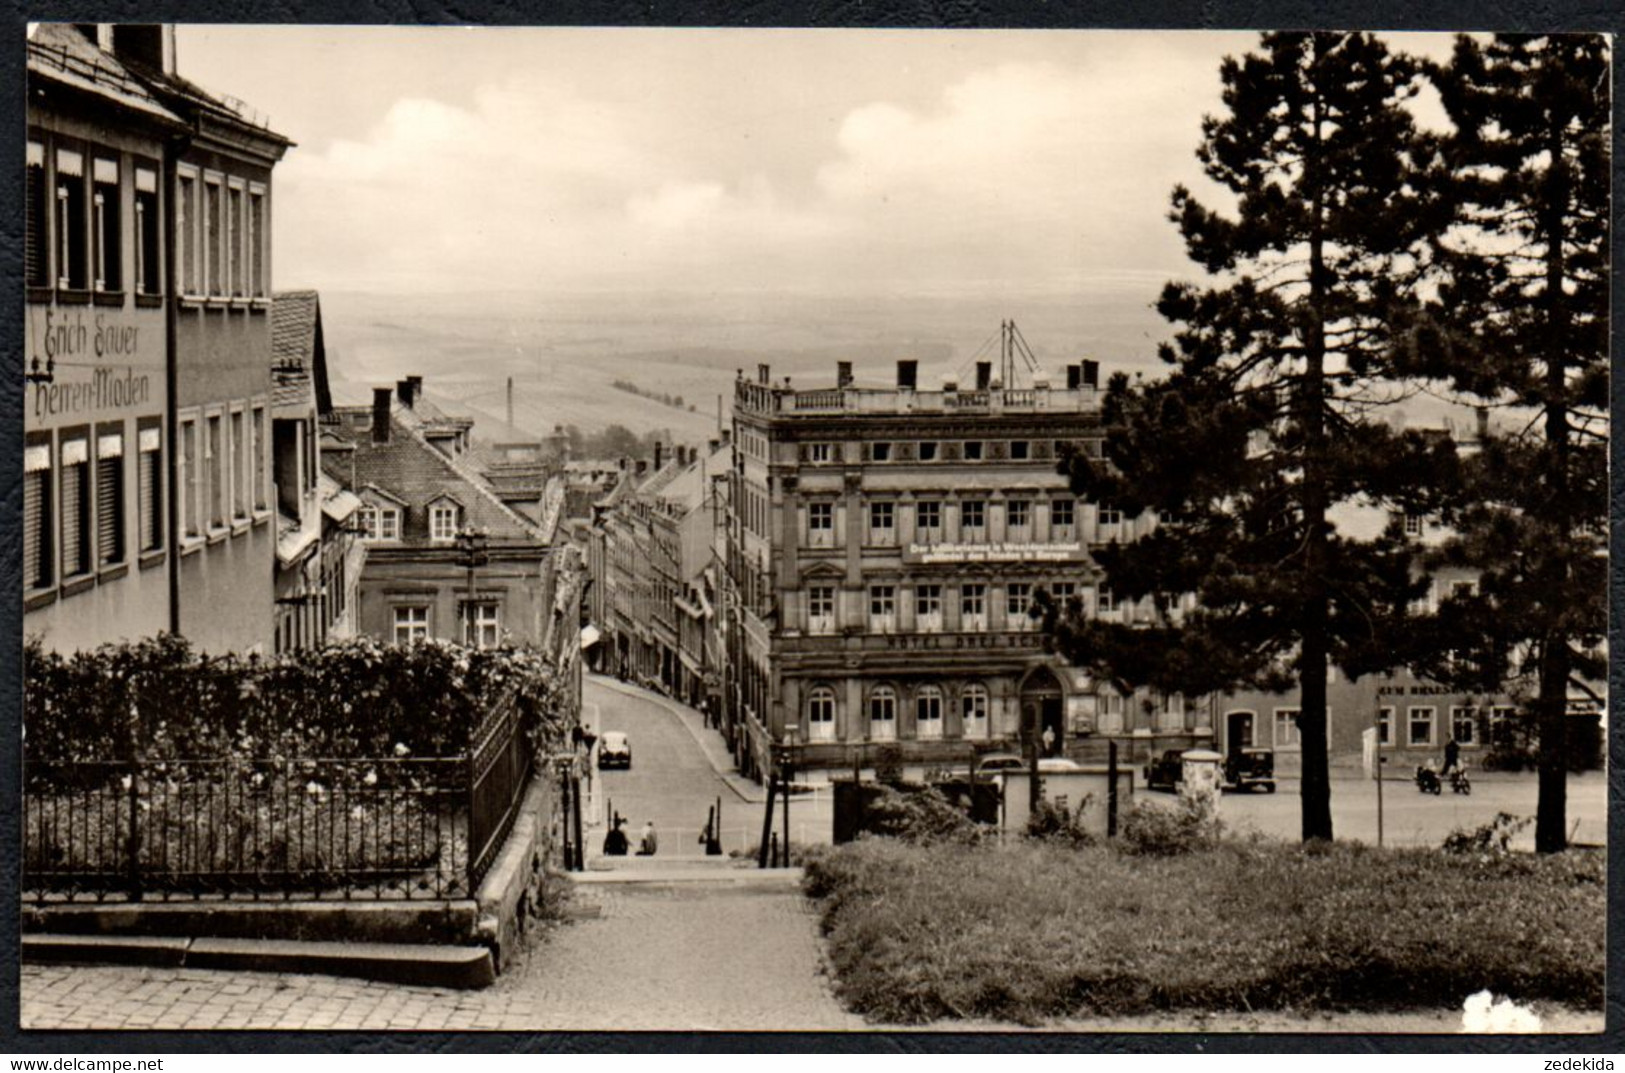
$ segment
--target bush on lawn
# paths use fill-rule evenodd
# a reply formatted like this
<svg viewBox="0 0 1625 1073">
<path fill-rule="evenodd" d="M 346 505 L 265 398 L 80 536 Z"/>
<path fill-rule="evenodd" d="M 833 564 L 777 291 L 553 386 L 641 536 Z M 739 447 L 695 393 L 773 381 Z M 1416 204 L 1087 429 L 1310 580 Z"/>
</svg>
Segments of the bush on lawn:
<svg viewBox="0 0 1625 1073">
<path fill-rule="evenodd" d="M 1175 856 L 1210 848 L 1217 844 L 1220 829 L 1218 820 L 1193 800 L 1180 796 L 1172 807 L 1160 802 L 1140 801 L 1132 805 L 1127 811 L 1122 828 L 1122 837 L 1116 845 L 1125 853 L 1147 856 Z"/>
<path fill-rule="evenodd" d="M 944 843 L 973 844 L 982 837 L 983 829 L 934 786 L 898 788 L 882 785 L 877 796 L 869 802 L 866 820 L 868 833 L 873 836 L 897 839 L 910 844 L 931 845 Z"/>
<path fill-rule="evenodd" d="M 1074 846 L 1094 845 L 1096 841 L 1094 836 L 1086 827 L 1082 818 L 1092 803 L 1092 795 L 1086 794 L 1075 809 L 1070 810 L 1047 799 L 1041 799 L 1037 810 L 1029 817 L 1026 832 L 1030 838 Z"/>
<path fill-rule="evenodd" d="M 1104 846 L 1073 850 L 1033 841 L 973 847 L 913 845 L 890 839 L 868 839 L 823 852 L 807 864 L 805 891 L 818 900 L 839 997 L 852 1009 L 877 1021 L 897 1023 L 980 1017 L 1035 1023 L 1068 1016 L 1123 1015 L 1163 1010 L 1396 1009 L 1450 1007 L 1485 987 L 1523 1002 L 1547 1000 L 1597 1007 L 1603 1002 L 1605 908 L 1602 855 L 1472 856 L 1330 844 L 1309 850 L 1290 844 L 1234 843 L 1174 856 L 1131 856 Z"/>
</svg>

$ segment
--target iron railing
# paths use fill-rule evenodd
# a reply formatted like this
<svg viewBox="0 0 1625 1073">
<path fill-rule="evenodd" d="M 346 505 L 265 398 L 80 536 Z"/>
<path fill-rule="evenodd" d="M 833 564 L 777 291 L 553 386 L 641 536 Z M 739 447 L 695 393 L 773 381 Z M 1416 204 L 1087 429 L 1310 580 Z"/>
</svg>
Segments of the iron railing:
<svg viewBox="0 0 1625 1073">
<path fill-rule="evenodd" d="M 512 826 L 531 772 L 532 745 L 512 694 L 487 712 L 464 753 L 447 757 L 312 758 L 88 761 L 24 762 L 23 883 L 24 898 L 33 902 L 147 900 L 400 900 L 472 898 Z"/>
</svg>

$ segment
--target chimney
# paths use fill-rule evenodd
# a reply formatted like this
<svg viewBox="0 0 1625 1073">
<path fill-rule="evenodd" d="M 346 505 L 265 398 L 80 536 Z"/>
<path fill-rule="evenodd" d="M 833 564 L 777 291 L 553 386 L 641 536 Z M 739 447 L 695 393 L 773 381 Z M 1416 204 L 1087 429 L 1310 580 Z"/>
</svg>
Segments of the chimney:
<svg viewBox="0 0 1625 1073">
<path fill-rule="evenodd" d="M 766 363 L 759 363 L 757 367 L 757 373 L 758 383 L 762 385 L 767 385 L 770 381 L 770 365 Z"/>
<path fill-rule="evenodd" d="M 989 389 L 991 382 L 992 363 L 988 361 L 977 361 L 975 368 L 975 382 L 976 390 L 980 391 Z"/>
<path fill-rule="evenodd" d="M 721 429 L 721 442 L 723 446 L 731 446 L 731 429 L 727 428 Z"/>
<path fill-rule="evenodd" d="M 628 459 L 623 456 L 618 461 L 618 467 L 620 471 L 624 473 L 628 467 Z"/>
<path fill-rule="evenodd" d="M 1489 410 L 1484 406 L 1477 406 L 1475 410 L 1476 417 L 1477 439 L 1480 444 L 1486 442 L 1490 437 Z"/>
<path fill-rule="evenodd" d="M 1099 389 L 1099 362 L 1085 359 L 1082 363 L 1082 376 L 1083 386 L 1093 389 Z"/>
<path fill-rule="evenodd" d="M 172 27 L 155 24 L 113 24 L 111 28 L 112 48 L 114 55 L 123 60 L 130 60 L 154 70 L 174 74 L 173 63 L 166 63 L 166 55 L 173 61 Z"/>
<path fill-rule="evenodd" d="M 1066 365 L 1066 386 L 1068 390 L 1078 390 L 1081 386 L 1081 378 L 1082 370 L 1080 365 L 1075 363 Z"/>
<path fill-rule="evenodd" d="M 653 446 L 653 470 L 658 472 L 662 468 L 662 464 L 664 459 L 664 448 L 662 443 L 657 440 Z"/>
<path fill-rule="evenodd" d="M 853 380 L 852 369 L 852 362 L 848 361 L 837 361 L 837 388 L 844 388 L 850 386 Z"/>
<path fill-rule="evenodd" d="M 387 387 L 374 388 L 374 397 L 372 411 L 372 441 L 379 444 L 388 442 L 390 438 L 391 389 Z"/>
<path fill-rule="evenodd" d="M 511 376 L 506 379 L 506 422 L 510 429 L 514 428 L 514 406 L 513 379 Z"/>
<path fill-rule="evenodd" d="M 715 438 L 708 440 L 708 451 L 710 454 L 714 454 L 719 450 L 722 440 Z"/>
<path fill-rule="evenodd" d="M 396 382 L 396 392 L 403 406 L 408 409 L 412 409 L 414 404 L 414 387 L 409 379 L 403 379 Z"/>
<path fill-rule="evenodd" d="M 635 463 L 635 474 L 641 477 L 647 472 L 647 462 L 643 459 L 638 459 Z"/>
<path fill-rule="evenodd" d="M 898 360 L 897 365 L 897 387 L 901 390 L 914 390 L 917 382 L 917 368 L 918 362 L 914 360 Z"/>
<path fill-rule="evenodd" d="M 411 375 L 406 378 L 411 384 L 415 399 L 422 397 L 423 391 L 422 389 L 423 379 L 422 375 Z"/>
</svg>

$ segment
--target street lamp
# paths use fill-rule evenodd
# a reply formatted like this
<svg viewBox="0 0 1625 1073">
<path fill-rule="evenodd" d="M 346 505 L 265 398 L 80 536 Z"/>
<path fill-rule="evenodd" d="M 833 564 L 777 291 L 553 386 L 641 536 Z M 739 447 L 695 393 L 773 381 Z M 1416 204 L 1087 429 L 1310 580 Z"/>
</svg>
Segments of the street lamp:
<svg viewBox="0 0 1625 1073">
<path fill-rule="evenodd" d="M 488 563 L 488 536 L 485 531 L 466 526 L 456 534 L 455 543 L 467 572 L 467 591 L 464 610 L 465 644 L 474 642 L 475 573 L 477 568 Z"/>
</svg>

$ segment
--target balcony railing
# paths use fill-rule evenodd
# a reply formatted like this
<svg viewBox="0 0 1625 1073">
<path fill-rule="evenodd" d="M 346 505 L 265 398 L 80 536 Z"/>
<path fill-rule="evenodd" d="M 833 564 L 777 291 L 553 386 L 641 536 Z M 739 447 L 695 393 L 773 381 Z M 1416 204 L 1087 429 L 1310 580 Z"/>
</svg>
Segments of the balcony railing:
<svg viewBox="0 0 1625 1073">
<path fill-rule="evenodd" d="M 1014 388 L 955 391 L 937 390 L 920 391 L 890 388 L 799 389 L 738 379 L 735 394 L 735 410 L 744 412 L 810 416 L 841 413 L 886 415 L 891 414 L 1035 411 L 1084 412 L 1098 408 L 1100 395 L 1096 388 Z"/>
</svg>

